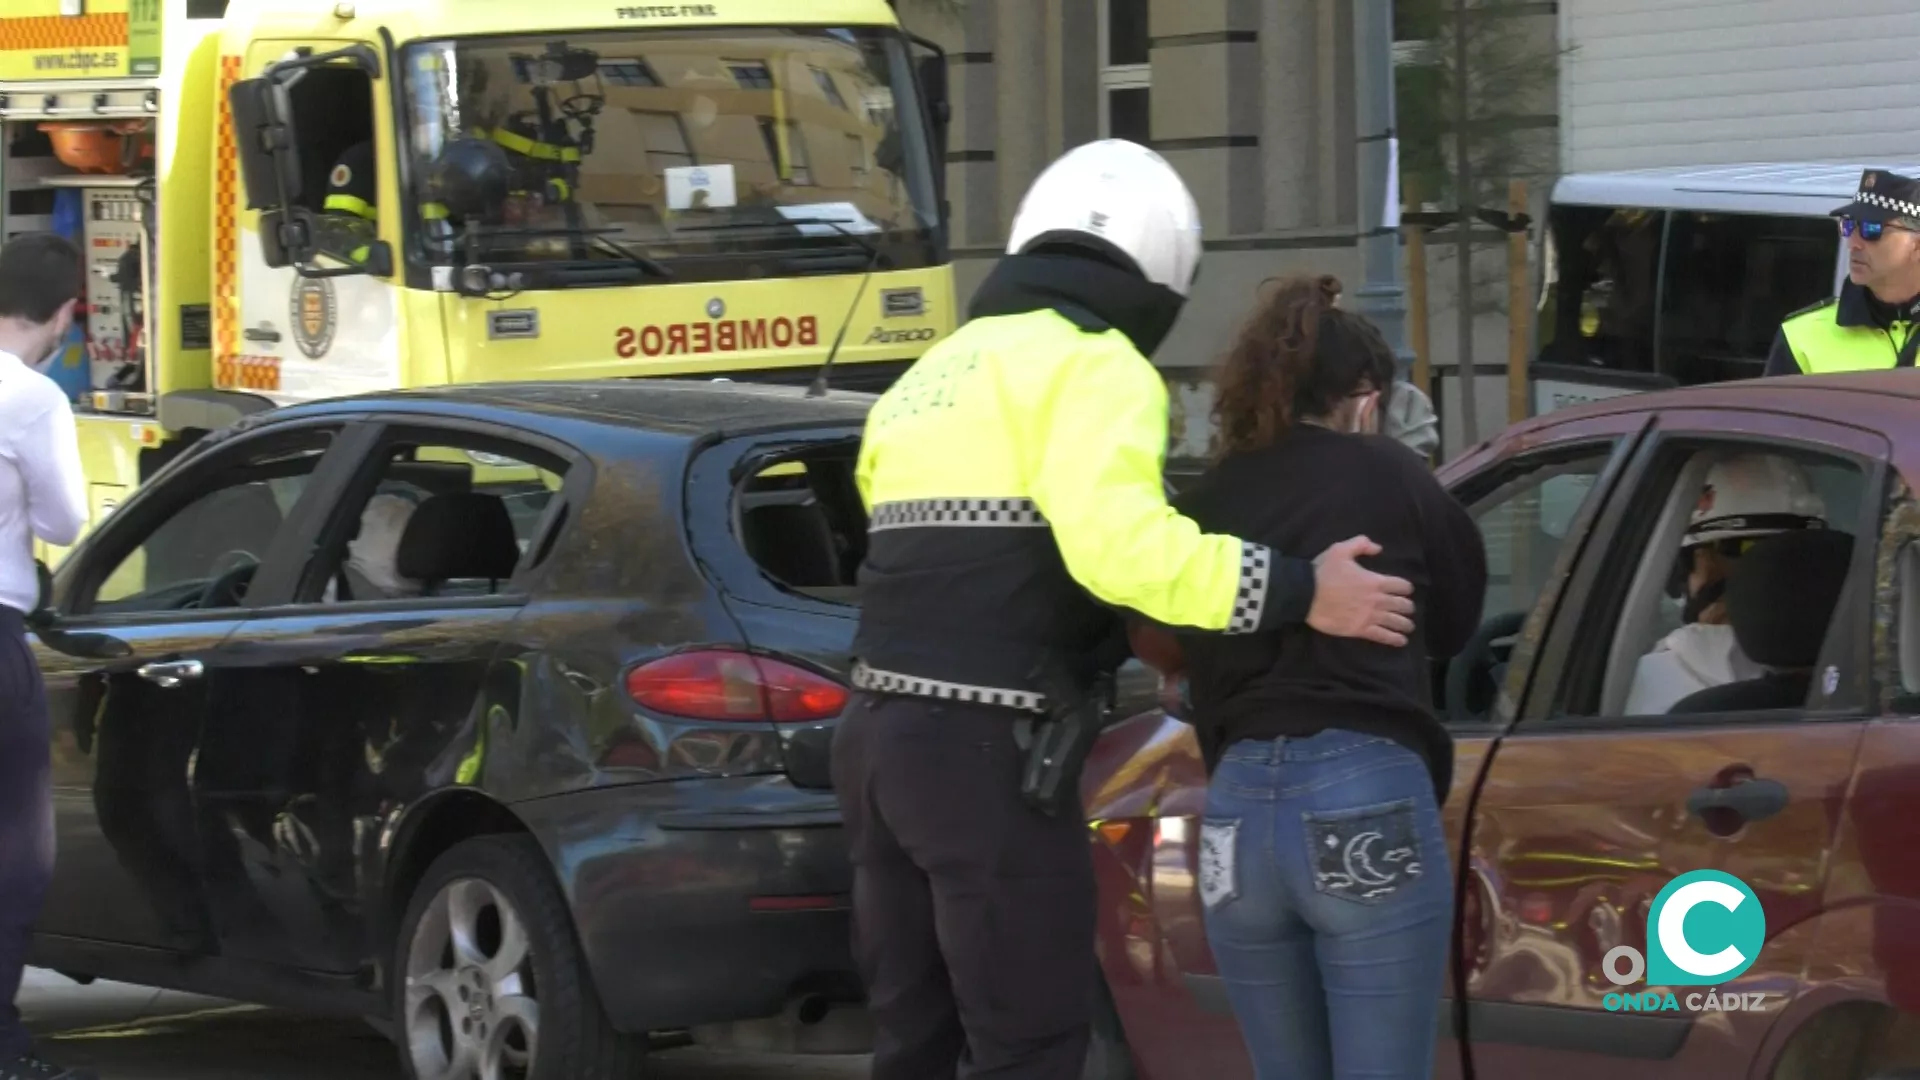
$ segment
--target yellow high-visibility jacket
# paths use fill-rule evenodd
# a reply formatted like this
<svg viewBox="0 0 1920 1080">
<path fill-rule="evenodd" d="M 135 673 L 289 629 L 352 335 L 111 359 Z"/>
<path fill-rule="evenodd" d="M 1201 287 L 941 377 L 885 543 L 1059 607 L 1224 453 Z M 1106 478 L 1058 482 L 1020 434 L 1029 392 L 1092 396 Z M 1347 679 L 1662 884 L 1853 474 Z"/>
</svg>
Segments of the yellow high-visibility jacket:
<svg viewBox="0 0 1920 1080">
<path fill-rule="evenodd" d="M 1866 289 L 1847 281 L 1839 295 L 1795 312 L 1783 319 L 1764 373 L 1768 376 L 1800 373 L 1817 375 L 1912 366 L 1915 349 L 1906 348 L 1920 329 L 1920 300 L 1892 310 L 1888 324 L 1884 326 L 1874 317 Z"/>
<path fill-rule="evenodd" d="M 1120 607 L 1170 625 L 1240 634 L 1304 620 L 1314 591 L 1312 565 L 1230 536 L 1207 534 L 1168 505 L 1162 479 L 1168 428 L 1167 392 L 1160 374 L 1120 331 L 1084 327 L 1051 308 L 972 321 L 930 351 L 880 398 L 869 415 L 856 478 L 870 515 L 869 549 L 861 573 L 862 614 L 855 681 L 864 688 L 1044 709 L 1032 674 L 1047 654 L 1077 664 L 1112 638 Z"/>
</svg>

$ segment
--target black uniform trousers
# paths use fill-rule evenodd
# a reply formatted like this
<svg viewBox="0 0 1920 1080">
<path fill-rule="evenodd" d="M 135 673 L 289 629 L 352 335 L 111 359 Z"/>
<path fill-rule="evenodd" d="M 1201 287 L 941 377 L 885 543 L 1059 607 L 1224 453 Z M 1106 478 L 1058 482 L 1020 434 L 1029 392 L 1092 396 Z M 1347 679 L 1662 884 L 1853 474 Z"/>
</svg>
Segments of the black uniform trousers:
<svg viewBox="0 0 1920 1080">
<path fill-rule="evenodd" d="M 21 983 L 30 938 L 50 882 L 54 857 L 54 833 L 51 794 L 50 725 L 45 688 L 25 635 L 22 613 L 0 604 L 0 1064 L 8 1063 L 31 1050 L 31 1040 L 23 1027 L 14 1001 Z"/>
<path fill-rule="evenodd" d="M 1079 1080 L 1086 1058 L 1094 979 L 1095 893 L 1087 825 L 1079 812 L 1052 819 L 1027 807 L 1018 792 L 1024 756 L 1014 741 L 1014 724 L 1021 714 L 1004 708 L 870 693 L 855 700 L 834 738 L 832 770 L 854 872 L 854 946 L 876 1028 L 872 1080 Z"/>
</svg>

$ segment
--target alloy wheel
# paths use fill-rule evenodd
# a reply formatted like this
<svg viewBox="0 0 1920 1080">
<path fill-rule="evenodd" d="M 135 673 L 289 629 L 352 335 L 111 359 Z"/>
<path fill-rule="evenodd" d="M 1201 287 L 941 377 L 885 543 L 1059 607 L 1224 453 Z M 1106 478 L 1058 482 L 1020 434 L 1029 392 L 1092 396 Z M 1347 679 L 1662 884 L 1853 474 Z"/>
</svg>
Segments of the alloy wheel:
<svg viewBox="0 0 1920 1080">
<path fill-rule="evenodd" d="M 422 1080 L 524 1080 L 532 1074 L 540 1019 L 527 924 L 506 895 L 486 881 L 469 877 L 450 881 L 434 897 L 418 923 L 406 955 L 403 1031 L 414 1074 Z"/>
</svg>

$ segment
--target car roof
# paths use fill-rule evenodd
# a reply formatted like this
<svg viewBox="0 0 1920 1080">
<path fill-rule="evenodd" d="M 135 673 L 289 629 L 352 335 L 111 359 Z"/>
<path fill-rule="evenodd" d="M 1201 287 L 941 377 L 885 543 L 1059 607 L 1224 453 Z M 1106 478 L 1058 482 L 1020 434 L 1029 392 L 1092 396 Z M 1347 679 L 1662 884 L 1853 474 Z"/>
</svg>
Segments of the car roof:
<svg viewBox="0 0 1920 1080">
<path fill-rule="evenodd" d="M 835 389 L 819 397 L 807 397 L 806 387 L 707 380 L 652 377 L 648 378 L 478 383 L 378 392 L 286 407 L 280 415 L 391 409 L 448 413 L 531 412 L 589 422 L 612 423 L 666 433 L 693 436 L 788 428 L 862 424 L 876 395 Z"/>
<path fill-rule="evenodd" d="M 1862 172 L 1869 168 L 1886 169 L 1904 176 L 1920 176 L 1920 162 L 1907 160 L 1882 162 L 1759 162 L 1707 167 L 1672 167 L 1571 174 L 1556 181 L 1552 197 L 1554 204 L 1761 212 L 1824 216 L 1850 199 Z"/>
<path fill-rule="evenodd" d="M 1732 380 L 1674 388 L 1627 393 L 1556 410 L 1523 420 L 1499 433 L 1487 442 L 1543 431 L 1568 422 L 1596 416 L 1691 408 L 1749 408 L 1852 424 L 1882 431 L 1896 440 L 1908 428 L 1920 433 L 1913 420 L 1920 417 L 1920 368 L 1854 372 L 1820 376 L 1794 375 Z"/>
</svg>

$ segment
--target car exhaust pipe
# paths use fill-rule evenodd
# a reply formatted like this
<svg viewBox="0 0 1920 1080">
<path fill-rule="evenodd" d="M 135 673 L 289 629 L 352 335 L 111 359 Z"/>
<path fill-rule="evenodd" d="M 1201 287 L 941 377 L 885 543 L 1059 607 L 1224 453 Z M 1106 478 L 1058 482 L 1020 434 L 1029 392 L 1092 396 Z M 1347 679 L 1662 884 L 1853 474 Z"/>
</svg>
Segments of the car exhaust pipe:
<svg viewBox="0 0 1920 1080">
<path fill-rule="evenodd" d="M 703 1047 L 746 1052 L 800 1054 L 859 1054 L 872 1052 L 872 1020 L 862 1001 L 837 999 L 825 993 L 809 990 L 790 997 L 779 1014 L 759 1019 L 701 1026 L 692 1030 L 693 1040 Z"/>
<path fill-rule="evenodd" d="M 807 994 L 801 996 L 789 1006 L 788 1011 L 801 1026 L 813 1026 L 824 1020 L 833 1007 L 833 1003 L 822 994 Z"/>
</svg>

